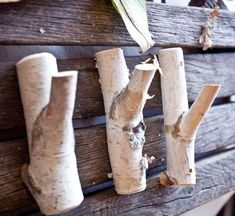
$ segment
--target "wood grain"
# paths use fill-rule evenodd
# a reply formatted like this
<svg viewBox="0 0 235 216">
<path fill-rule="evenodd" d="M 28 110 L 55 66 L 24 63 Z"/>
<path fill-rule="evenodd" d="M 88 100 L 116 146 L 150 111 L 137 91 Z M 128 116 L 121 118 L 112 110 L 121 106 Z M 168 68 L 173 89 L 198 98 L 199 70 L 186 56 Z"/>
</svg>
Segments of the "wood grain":
<svg viewBox="0 0 235 216">
<path fill-rule="evenodd" d="M 32 209 L 36 210 L 34 202 L 28 191 L 22 182 L 20 176 L 20 168 L 22 164 L 28 161 L 27 144 L 26 139 L 19 139 L 0 143 L 0 188 L 1 192 L 0 197 L 0 215 L 23 215 L 30 212 Z M 107 150 L 105 126 L 103 126 L 84 129 L 75 130 L 76 142 L 76 153 L 78 161 L 78 169 L 83 189 L 98 184 L 108 181 L 107 174 L 111 172 Z M 199 130 L 196 142 L 196 153 L 198 156 L 203 155 L 207 152 L 218 151 L 234 146 L 235 140 L 235 135 L 233 129 L 235 126 L 235 117 L 234 112 L 235 108 L 235 104 L 227 104 L 213 107 Z M 148 154 L 149 156 L 153 155 L 157 159 L 150 166 L 151 169 L 159 170 L 163 166 L 165 165 L 165 151 L 165 136 L 163 132 L 163 117 L 161 116 L 146 119 L 147 130 L 146 135 L 147 140 L 143 152 Z M 159 193 L 157 189 L 155 193 Z"/>
<path fill-rule="evenodd" d="M 223 1 L 224 0 L 191 0 L 189 4 L 191 6 L 203 7 L 208 8 L 215 8 L 213 7 L 218 6 L 221 8 L 219 9 L 227 10 L 227 8 Z"/>
<path fill-rule="evenodd" d="M 39 1 L 33 0 L 27 0 L 14 4 L 0 5 L 0 30 L 1 28 L 0 41 L 1 44 L 70 44 L 85 45 L 136 45 L 128 33 L 121 19 L 112 6 L 110 1 L 106 0 L 86 0 L 78 2 L 72 0 L 52 1 L 43 0 Z M 153 3 L 149 2 L 147 6 L 150 30 L 153 34 L 157 46 L 163 46 L 167 47 L 172 46 L 197 47 L 202 46 L 198 43 L 198 39 L 201 32 L 201 28 L 205 23 L 211 9 L 206 9 L 190 7 L 179 7 Z M 235 28 L 235 18 L 234 13 L 226 11 L 221 11 L 217 24 L 212 32 L 213 47 L 235 47 L 235 43 L 234 39 L 235 35 L 234 26 Z M 39 28 L 44 28 L 45 33 L 40 33 Z"/>
<path fill-rule="evenodd" d="M 0 4 L 0 45 L 14 44 L 19 45 L 33 44 L 38 45 L 82 45 L 82 58 L 76 56 L 72 59 L 62 60 L 58 62 L 60 70 L 80 70 L 74 117 L 74 121 L 87 119 L 92 121 L 92 117 L 104 115 L 103 101 L 100 87 L 98 74 L 91 53 L 96 53 L 92 46 L 131 46 L 136 54 L 136 44 L 129 35 L 121 19 L 111 5 L 110 0 L 58 1 L 36 0 L 25 0 L 15 4 Z M 197 183 L 195 187 L 169 189 L 159 186 L 158 173 L 165 165 L 165 136 L 163 130 L 163 115 L 145 119 L 147 127 L 146 136 L 147 140 L 143 152 L 155 156 L 156 160 L 151 164 L 149 172 L 148 187 L 145 192 L 126 197 L 116 195 L 112 187 L 101 192 L 88 194 L 83 204 L 78 208 L 62 216 L 77 215 L 178 215 L 235 189 L 235 180 L 233 176 L 235 169 L 233 165 L 235 161 L 235 150 L 230 150 L 202 160 L 197 163 Z M 147 3 L 150 29 L 155 38 L 156 46 L 167 47 L 173 46 L 190 47 L 200 47 L 198 40 L 201 30 L 211 9 L 189 7 L 185 8 L 153 3 Z M 38 211 L 38 207 L 20 178 L 20 168 L 22 164 L 28 161 L 28 150 L 26 138 L 0 142 L 0 216 L 14 216 L 25 215 Z M 97 187 L 101 184 L 110 183 L 107 174 L 111 172 L 107 150 L 105 124 L 98 126 L 75 130 L 76 142 L 76 154 L 78 161 L 78 168 L 83 189 L 92 191 L 92 186 Z M 185 55 L 185 61 L 189 101 L 193 101 L 204 83 L 218 83 L 223 85 L 218 97 L 226 97 L 235 94 L 234 53 L 219 53 L 215 54 L 197 54 Z M 8 61 L 11 57 L 0 48 L 0 141 L 4 136 L 5 132 L 11 133 L 11 138 L 25 136 L 24 121 L 15 68 L 16 60 Z M 196 155 L 198 159 L 210 154 L 235 147 L 235 136 L 233 128 L 235 127 L 235 104 L 227 104 L 213 107 L 198 132 L 196 144 Z M 235 13 L 222 10 L 212 33 L 213 48 L 235 48 Z M 157 74 L 150 89 L 149 94 L 155 94 L 155 98 L 146 104 L 146 109 L 161 109 L 160 75 Z M 127 62 L 130 69 L 144 58 L 138 56 L 132 57 L 128 55 Z M 46 31 L 42 35 L 39 31 L 40 27 Z M 210 0 L 206 2 L 214 2 Z"/>
<path fill-rule="evenodd" d="M 116 194 L 113 189 L 109 189 L 88 197 L 84 201 L 81 206 L 67 214 L 63 214 L 64 216 L 83 215 L 93 215 L 97 216 L 100 215 L 104 216 L 113 215 L 133 216 L 144 215 L 148 215 L 152 216 L 155 215 L 162 216 L 169 215 L 176 216 L 201 205 L 207 202 L 217 198 L 235 189 L 235 180 L 234 175 L 235 169 L 234 165 L 235 159 L 235 150 L 230 151 L 213 156 L 196 163 L 197 179 L 197 183 L 195 186 L 180 188 L 167 188 L 159 184 L 159 176 L 154 176 L 147 180 L 148 185 L 146 191 L 128 196 L 121 196 Z"/>
<path fill-rule="evenodd" d="M 189 101 L 193 101 L 195 99 L 203 84 L 210 83 L 217 83 L 223 85 L 217 97 L 223 97 L 235 94 L 235 82 L 234 63 L 235 53 L 219 53 L 217 54 L 189 54 L 185 55 L 185 66 Z M 74 119 L 78 119 L 104 115 L 103 100 L 97 71 L 95 67 L 93 59 L 80 59 L 76 60 L 59 60 L 58 62 L 60 70 L 76 70 L 80 71 L 78 80 L 77 95 L 74 113 Z M 5 129 L 15 128 L 19 128 L 19 132 L 23 126 L 24 128 L 24 120 L 15 69 L 15 62 L 0 62 L 0 132 L 0 139 Z M 145 108 L 161 108 L 160 78 L 158 72 L 156 75 L 150 87 L 149 94 L 155 96 L 152 100 L 148 100 Z M 127 64 L 131 71 L 137 63 L 138 64 L 147 57 L 140 57 L 127 57 Z"/>
</svg>

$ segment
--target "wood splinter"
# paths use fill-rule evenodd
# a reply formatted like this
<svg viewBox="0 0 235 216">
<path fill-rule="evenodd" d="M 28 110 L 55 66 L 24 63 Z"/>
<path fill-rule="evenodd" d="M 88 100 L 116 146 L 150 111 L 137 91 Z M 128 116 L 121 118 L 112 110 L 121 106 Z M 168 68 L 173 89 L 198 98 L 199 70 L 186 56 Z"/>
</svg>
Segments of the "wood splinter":
<svg viewBox="0 0 235 216">
<path fill-rule="evenodd" d="M 202 46 L 204 52 L 205 51 L 209 48 L 212 48 L 212 38 L 211 40 L 212 35 L 211 34 L 212 30 L 214 27 L 216 20 L 219 15 L 219 8 L 217 5 L 210 13 L 207 18 L 206 24 L 202 26 L 201 33 L 199 38 L 199 42 Z"/>
<path fill-rule="evenodd" d="M 194 156 L 194 147 L 196 134 L 199 127 L 206 115 L 220 89 L 220 85 L 215 84 L 215 85 L 208 84 L 204 85 L 193 104 L 189 109 L 188 104 L 187 91 L 184 65 L 183 52 L 181 48 L 171 48 L 169 49 L 164 49 L 159 51 L 159 60 L 160 66 L 163 72 L 163 76 L 161 76 L 161 85 L 163 104 L 164 121 L 165 127 L 167 147 L 167 171 L 161 174 L 160 179 L 161 184 L 169 186 L 188 186 L 196 183 L 195 165 Z"/>
<path fill-rule="evenodd" d="M 27 131 L 30 160 L 30 164 L 24 164 L 22 167 L 22 178 L 40 207 L 40 210 L 46 215 L 52 215 L 64 212 L 78 206 L 84 200 L 77 169 L 76 157 L 74 151 L 75 142 L 72 122 L 72 118 L 74 106 L 77 78 L 77 71 L 72 71 L 62 72 L 58 73 L 56 61 L 55 57 L 48 53 L 41 53 L 25 57 L 17 63 L 17 72 L 21 96 L 23 105 Z"/>
<path fill-rule="evenodd" d="M 146 170 L 148 167 L 148 158 L 142 155 L 142 149 L 145 142 L 145 125 L 143 121 L 143 116 L 142 111 L 145 104 L 146 100 L 150 98 L 147 92 L 155 73 L 157 66 L 154 64 L 142 64 L 136 65 L 134 70 L 129 80 L 129 72 L 124 57 L 122 49 L 117 48 L 96 53 L 96 57 L 104 101 L 106 117 L 106 124 L 108 144 L 108 148 L 115 188 L 117 193 L 126 195 L 136 193 L 142 191 L 146 188 Z"/>
</svg>

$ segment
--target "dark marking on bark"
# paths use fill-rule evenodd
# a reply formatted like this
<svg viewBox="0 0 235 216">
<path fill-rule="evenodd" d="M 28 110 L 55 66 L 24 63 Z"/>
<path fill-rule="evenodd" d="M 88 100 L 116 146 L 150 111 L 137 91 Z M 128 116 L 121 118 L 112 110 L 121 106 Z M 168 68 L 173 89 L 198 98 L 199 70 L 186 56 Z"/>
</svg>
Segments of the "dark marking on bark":
<svg viewBox="0 0 235 216">
<path fill-rule="evenodd" d="M 165 125 L 164 128 L 165 132 L 171 134 L 172 137 L 174 138 L 181 137 L 180 132 L 180 127 L 179 127 L 185 113 L 184 111 L 179 117 L 176 123 L 172 125 Z"/>
<path fill-rule="evenodd" d="M 23 164 L 22 168 L 21 169 L 21 176 L 25 184 L 29 187 L 33 194 L 39 194 L 41 193 L 41 189 L 38 185 L 36 181 L 35 181 L 33 177 L 30 173 L 28 169 L 29 165 L 27 164 Z"/>
<path fill-rule="evenodd" d="M 131 148 L 138 149 L 136 148 L 143 147 L 143 146 L 145 142 L 145 134 L 146 126 L 142 119 L 136 127 L 132 127 L 129 125 L 124 126 L 123 129 L 124 132 L 128 132 L 127 133 L 129 137 L 129 141 Z"/>
<path fill-rule="evenodd" d="M 122 120 L 127 123 L 131 121 L 140 113 L 142 112 L 143 106 L 145 104 L 146 100 L 143 93 L 129 90 L 127 86 L 114 98 L 110 108 L 109 117 L 110 119 L 115 120 Z"/>
<path fill-rule="evenodd" d="M 40 121 L 42 117 L 45 112 L 44 111 L 46 110 L 47 106 L 47 104 L 41 111 L 37 117 L 33 125 L 32 132 L 31 130 L 32 135 L 31 136 L 31 150 L 30 154 L 32 154 L 36 152 L 37 151 L 36 148 L 40 148 L 40 146 L 38 146 L 37 141 L 38 140 L 39 140 L 43 133 L 43 127 L 41 127 Z M 40 152 L 43 153 L 43 152 L 44 151 Z"/>
<path fill-rule="evenodd" d="M 116 93 L 117 96 L 115 97 L 114 98 L 110 108 L 109 117 L 109 118 L 113 120 L 116 119 L 116 110 L 119 103 L 120 98 L 124 90 L 121 91 Z"/>
<path fill-rule="evenodd" d="M 160 176 L 160 184 L 166 186 L 171 186 L 176 185 L 178 184 L 176 179 L 171 177 L 166 173 L 168 172 L 162 172 Z"/>
</svg>

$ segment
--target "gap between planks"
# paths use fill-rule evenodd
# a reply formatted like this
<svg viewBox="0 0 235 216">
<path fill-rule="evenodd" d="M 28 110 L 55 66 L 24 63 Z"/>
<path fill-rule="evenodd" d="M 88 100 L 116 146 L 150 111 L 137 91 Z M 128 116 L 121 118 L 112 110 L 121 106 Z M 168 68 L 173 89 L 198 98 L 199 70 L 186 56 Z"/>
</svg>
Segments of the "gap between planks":
<svg viewBox="0 0 235 216">
<path fill-rule="evenodd" d="M 28 212 L 30 206 L 35 206 L 34 202 L 26 188 L 22 182 L 20 176 L 20 168 L 22 164 L 28 161 L 28 149 L 26 139 L 19 139 L 0 143 L 0 184 L 1 190 L 0 201 L 3 205 L 0 209 L 3 211 L 15 212 L 9 215 L 13 215 L 17 212 L 22 213 Z M 105 126 L 75 130 L 76 144 L 76 154 L 78 162 L 78 168 L 83 189 L 94 185 L 106 182 L 109 180 L 107 174 L 111 172 L 107 150 Z M 195 149 L 196 154 L 206 153 L 218 149 L 222 150 L 227 148 L 235 143 L 235 137 L 233 128 L 235 127 L 235 117 L 234 112 L 235 108 L 235 104 L 227 104 L 213 107 L 198 131 Z M 150 168 L 158 168 L 165 165 L 166 147 L 165 137 L 163 129 L 163 116 L 156 116 L 145 120 L 147 126 L 146 135 L 146 143 L 144 146 L 143 154 L 147 153 L 149 156 L 154 155 L 156 159 L 150 166 Z M 11 203 L 11 205 L 7 205 L 7 203 Z"/>
<path fill-rule="evenodd" d="M 60 216 L 95 215 L 129 215 L 133 216 L 140 215 L 157 215 L 161 216 L 168 215 L 176 216 L 195 208 L 205 203 L 213 200 L 235 189 L 235 180 L 233 176 L 235 169 L 233 165 L 235 161 L 235 148 L 229 150 L 217 153 L 201 160 L 196 162 L 197 180 L 197 184 L 194 186 L 179 188 L 167 188 L 159 184 L 159 173 L 156 174 L 147 179 L 147 189 L 143 192 L 127 196 L 121 196 L 116 194 L 113 188 L 111 188 L 86 196 L 84 202 L 77 208 L 68 213 L 63 214 Z M 28 216 L 41 216 L 41 213 L 37 212 Z M 176 209 L 175 206 L 179 206 Z"/>
<path fill-rule="evenodd" d="M 234 64 L 233 60 L 235 56 L 235 53 L 220 53 L 216 54 L 193 54 L 185 55 L 185 66 L 189 101 L 193 102 L 203 84 L 210 83 L 217 83 L 223 85 L 217 97 L 226 97 L 235 94 L 235 87 L 233 84 L 235 81 Z M 101 116 L 104 115 L 103 99 L 100 87 L 98 74 L 93 59 L 74 59 L 72 60 L 59 60 L 58 65 L 60 70 L 71 70 L 71 69 L 80 71 L 79 74 L 76 100 L 74 114 L 74 119 L 87 119 L 91 117 Z M 24 119 L 15 70 L 15 62 L 0 62 L 0 101 L 5 101 L 0 103 L 0 129 L 7 130 L 5 129 L 20 128 L 24 127 Z M 156 95 L 152 100 L 148 100 L 145 108 L 150 109 L 161 109 L 160 75 L 156 74 L 149 91 L 149 95 Z M 127 64 L 130 70 L 138 63 L 142 61 L 144 57 L 140 57 L 127 57 Z"/>
</svg>

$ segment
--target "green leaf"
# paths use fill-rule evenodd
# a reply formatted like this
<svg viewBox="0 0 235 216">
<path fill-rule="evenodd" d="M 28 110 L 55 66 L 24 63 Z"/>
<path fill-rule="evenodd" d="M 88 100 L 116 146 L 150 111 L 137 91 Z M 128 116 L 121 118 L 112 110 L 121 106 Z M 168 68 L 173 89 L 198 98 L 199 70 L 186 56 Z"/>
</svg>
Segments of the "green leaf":
<svg viewBox="0 0 235 216">
<path fill-rule="evenodd" d="M 134 40 L 139 44 L 143 53 L 149 49 L 153 46 L 154 46 L 154 41 L 152 40 L 152 36 L 150 32 L 149 31 L 147 15 L 146 8 L 146 0 L 112 0 L 112 3 L 114 7 L 121 16 L 129 33 Z"/>
</svg>

